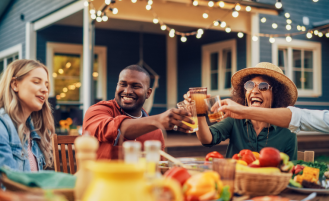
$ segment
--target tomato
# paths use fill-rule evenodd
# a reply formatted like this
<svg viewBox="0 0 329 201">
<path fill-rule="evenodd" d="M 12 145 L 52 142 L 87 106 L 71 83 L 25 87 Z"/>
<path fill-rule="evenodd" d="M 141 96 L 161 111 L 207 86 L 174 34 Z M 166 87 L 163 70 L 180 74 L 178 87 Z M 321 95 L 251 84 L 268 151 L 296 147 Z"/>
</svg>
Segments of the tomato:
<svg viewBox="0 0 329 201">
<path fill-rule="evenodd" d="M 216 151 L 215 151 L 208 153 L 206 156 L 205 160 L 208 161 L 213 161 L 214 158 L 224 158 L 221 154 Z"/>
<path fill-rule="evenodd" d="M 164 174 L 164 177 L 175 179 L 177 181 L 181 184 L 182 187 L 183 185 L 187 179 L 189 179 L 191 176 L 188 171 L 184 168 L 180 167 L 173 167 Z"/>
</svg>

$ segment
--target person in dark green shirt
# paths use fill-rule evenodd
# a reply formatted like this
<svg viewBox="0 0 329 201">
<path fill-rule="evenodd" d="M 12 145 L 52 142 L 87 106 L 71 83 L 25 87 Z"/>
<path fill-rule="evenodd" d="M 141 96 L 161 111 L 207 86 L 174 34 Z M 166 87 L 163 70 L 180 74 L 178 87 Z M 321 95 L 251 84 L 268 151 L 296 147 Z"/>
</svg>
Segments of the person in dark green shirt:
<svg viewBox="0 0 329 201">
<path fill-rule="evenodd" d="M 229 117 L 209 127 L 204 114 L 198 114 L 198 121 L 199 129 L 196 133 L 198 138 L 204 146 L 210 147 L 217 144 L 227 139 L 231 139 L 227 150 L 226 157 L 230 158 L 244 149 L 260 152 L 263 147 L 273 147 L 287 154 L 291 160 L 297 160 L 297 138 L 296 134 L 292 133 L 288 129 L 279 127 L 260 121 L 244 119 L 233 119 Z M 289 78 L 285 76 L 280 68 L 270 63 L 262 62 L 253 67 L 246 68 L 239 71 L 233 75 L 231 80 L 233 88 L 232 93 L 232 99 L 238 103 L 250 107 L 277 108 L 291 106 L 296 102 L 298 94 L 296 86 Z M 185 102 L 191 101 L 189 92 L 184 95 Z M 213 109 L 218 109 L 214 107 Z"/>
</svg>

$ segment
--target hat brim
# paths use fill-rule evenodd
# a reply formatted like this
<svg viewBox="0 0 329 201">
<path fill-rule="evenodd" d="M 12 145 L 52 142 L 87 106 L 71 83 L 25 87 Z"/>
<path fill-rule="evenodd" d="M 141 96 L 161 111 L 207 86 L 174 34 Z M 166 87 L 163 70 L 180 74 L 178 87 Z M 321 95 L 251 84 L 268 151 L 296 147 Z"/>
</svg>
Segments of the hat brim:
<svg viewBox="0 0 329 201">
<path fill-rule="evenodd" d="M 289 105 L 289 106 L 293 106 L 297 100 L 298 97 L 298 93 L 296 85 L 286 76 L 285 75 L 273 70 L 264 68 L 254 67 L 251 67 L 240 70 L 233 75 L 231 79 L 232 86 L 236 89 L 243 78 L 249 75 L 257 74 L 262 75 L 266 75 L 273 78 L 279 82 L 280 83 L 288 87 L 288 92 L 290 95 L 291 99 Z"/>
</svg>

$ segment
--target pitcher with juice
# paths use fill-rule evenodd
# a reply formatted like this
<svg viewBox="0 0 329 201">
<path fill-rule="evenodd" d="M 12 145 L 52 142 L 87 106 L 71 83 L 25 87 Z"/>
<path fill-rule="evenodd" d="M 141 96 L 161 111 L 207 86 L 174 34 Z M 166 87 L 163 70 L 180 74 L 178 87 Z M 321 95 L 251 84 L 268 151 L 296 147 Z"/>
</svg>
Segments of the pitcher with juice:
<svg viewBox="0 0 329 201">
<path fill-rule="evenodd" d="M 183 109 L 191 113 L 192 116 L 190 118 L 196 123 L 192 124 L 188 123 L 184 121 L 181 122 L 194 129 L 192 130 L 194 131 L 188 131 L 188 133 L 192 133 L 198 131 L 198 123 L 196 107 L 195 101 L 191 101 L 189 104 L 185 104 L 183 100 L 182 102 L 177 103 L 177 107 L 180 109 Z"/>
</svg>

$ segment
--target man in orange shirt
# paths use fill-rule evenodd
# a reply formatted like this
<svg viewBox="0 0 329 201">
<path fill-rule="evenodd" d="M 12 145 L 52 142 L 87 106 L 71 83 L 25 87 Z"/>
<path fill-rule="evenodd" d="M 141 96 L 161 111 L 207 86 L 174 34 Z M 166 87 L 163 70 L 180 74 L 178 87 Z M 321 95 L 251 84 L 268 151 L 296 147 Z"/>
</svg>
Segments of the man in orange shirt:
<svg viewBox="0 0 329 201">
<path fill-rule="evenodd" d="M 163 133 L 157 128 L 161 127 L 167 130 L 178 130 L 182 132 L 186 132 L 192 129 L 181 122 L 182 120 L 193 124 L 194 122 L 188 116 L 191 115 L 182 110 L 176 109 L 172 109 L 158 115 L 150 116 L 144 111 L 142 107 L 146 99 L 151 95 L 152 91 L 150 87 L 150 75 L 146 70 L 139 66 L 135 65 L 131 65 L 122 70 L 119 76 L 119 80 L 117 84 L 115 95 L 115 99 L 107 101 L 102 101 L 90 107 L 86 112 L 83 123 L 83 131 L 87 131 L 98 139 L 100 146 L 97 152 L 97 159 L 114 159 L 118 158 L 118 150 L 121 146 L 120 141 L 133 140 L 139 141 L 143 144 L 147 140 L 159 140 L 162 144 L 162 150 L 165 147 Z"/>
</svg>

